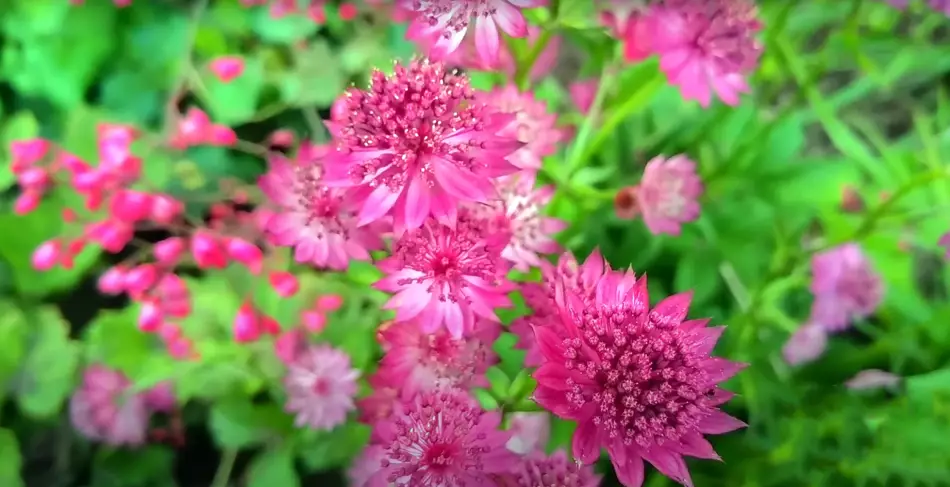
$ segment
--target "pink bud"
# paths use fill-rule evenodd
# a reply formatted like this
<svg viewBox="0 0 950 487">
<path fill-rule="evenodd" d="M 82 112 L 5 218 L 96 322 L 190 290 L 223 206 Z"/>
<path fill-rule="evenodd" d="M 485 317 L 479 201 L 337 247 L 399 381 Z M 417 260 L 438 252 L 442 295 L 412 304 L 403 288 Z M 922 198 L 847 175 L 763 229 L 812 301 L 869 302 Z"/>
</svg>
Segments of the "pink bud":
<svg viewBox="0 0 950 487">
<path fill-rule="evenodd" d="M 242 74 L 245 67 L 244 61 L 241 57 L 233 56 L 222 56 L 211 61 L 209 65 L 210 70 L 216 75 L 221 82 L 228 83 Z"/>
<path fill-rule="evenodd" d="M 261 270 L 263 262 L 263 254 L 260 248 L 240 238 L 229 238 L 226 242 L 226 247 L 228 255 L 231 259 L 235 260 L 246 266 L 253 274 L 258 274 Z"/>
<path fill-rule="evenodd" d="M 269 280 L 271 285 L 279 296 L 286 298 L 288 298 L 296 294 L 299 289 L 299 282 L 293 274 L 283 271 L 279 271 L 270 273 Z"/>
<path fill-rule="evenodd" d="M 166 382 L 157 385 L 149 390 L 145 391 L 144 396 L 145 401 L 148 408 L 154 411 L 161 412 L 169 412 L 174 409 L 176 402 L 175 396 L 170 383 Z"/>
<path fill-rule="evenodd" d="M 125 277 L 126 269 L 121 266 L 114 266 L 109 269 L 99 277 L 97 284 L 98 290 L 104 294 L 115 295 L 119 294 L 125 291 Z"/>
<path fill-rule="evenodd" d="M 301 315 L 301 319 L 305 328 L 312 333 L 318 333 L 322 332 L 326 325 L 326 316 L 320 311 L 308 310 L 310 311 L 304 311 Z"/>
<path fill-rule="evenodd" d="M 353 20 L 358 14 L 358 9 L 354 4 L 347 2 L 342 2 L 339 7 L 339 15 L 342 20 L 347 21 Z"/>
<path fill-rule="evenodd" d="M 103 173 L 97 169 L 88 168 L 90 169 L 78 170 L 72 173 L 72 185 L 77 191 L 85 193 L 99 190 L 104 183 Z"/>
<path fill-rule="evenodd" d="M 126 222 L 133 223 L 146 219 L 150 214 L 152 206 L 152 196 L 146 193 L 130 190 L 121 190 L 111 200 L 109 207 L 110 214 L 115 218 Z"/>
<path fill-rule="evenodd" d="M 43 243 L 35 249 L 32 255 L 31 261 L 34 269 L 41 271 L 49 270 L 55 266 L 60 257 L 62 248 L 60 242 L 55 240 L 51 240 Z"/>
<path fill-rule="evenodd" d="M 343 305 L 343 299 L 341 296 L 333 294 L 327 294 L 319 297 L 316 302 L 316 309 L 325 312 L 336 311 Z"/>
<path fill-rule="evenodd" d="M 150 218 L 157 223 L 164 224 L 171 224 L 184 210 L 184 204 L 168 195 L 158 194 L 152 196 L 152 205 L 150 211 Z"/>
<path fill-rule="evenodd" d="M 294 144 L 295 136 L 292 131 L 285 129 L 279 129 L 272 133 L 269 138 L 270 145 L 277 147 L 288 147 Z"/>
<path fill-rule="evenodd" d="M 230 127 L 223 125 L 214 125 L 209 128 L 205 142 L 210 145 L 219 146 L 225 146 L 225 147 L 234 145 L 238 140 L 236 133 Z"/>
<path fill-rule="evenodd" d="M 277 320 L 270 316 L 266 315 L 262 315 L 260 318 L 260 327 L 263 332 L 271 335 L 275 335 L 279 334 L 282 330 L 281 326 Z"/>
<path fill-rule="evenodd" d="M 319 24 L 324 24 L 326 21 L 326 14 L 325 9 L 321 1 L 320 3 L 312 3 L 308 6 L 307 11 L 308 16 L 314 23 Z"/>
<path fill-rule="evenodd" d="M 45 189 L 50 183 L 52 179 L 49 173 L 45 169 L 38 167 L 31 167 L 24 170 L 18 174 L 17 179 L 18 184 L 25 190 L 30 190 L 34 189 L 39 190 Z"/>
<path fill-rule="evenodd" d="M 262 332 L 259 321 L 254 309 L 248 302 L 244 302 L 240 307 L 233 323 L 233 332 L 235 341 L 242 343 L 254 342 L 260 338 Z"/>
<path fill-rule="evenodd" d="M 155 285 L 158 278 L 158 270 L 155 265 L 149 264 L 145 264 L 134 267 L 125 274 L 124 282 L 124 286 L 128 293 L 133 296 L 138 296 L 143 294 L 149 290 Z"/>
<path fill-rule="evenodd" d="M 150 301 L 143 302 L 139 313 L 137 326 L 140 330 L 147 333 L 151 333 L 159 331 L 162 325 L 163 315 L 157 303 Z"/>
<path fill-rule="evenodd" d="M 185 360 L 195 358 L 196 354 L 193 348 L 191 341 L 183 337 L 177 337 L 166 342 L 166 348 L 169 354 L 174 358 L 180 360 Z"/>
<path fill-rule="evenodd" d="M 171 267 L 177 264 L 186 249 L 186 243 L 184 239 L 179 237 L 170 237 L 155 244 L 153 251 L 157 261 L 162 265 Z"/>
<path fill-rule="evenodd" d="M 13 210 L 15 214 L 22 216 L 30 213 L 37 208 L 42 198 L 42 193 L 39 191 L 29 191 L 29 190 L 20 194 L 15 201 Z"/>
<path fill-rule="evenodd" d="M 214 236 L 200 230 L 193 235 L 191 242 L 191 251 L 198 267 L 203 269 L 212 268 L 223 268 L 227 266 L 227 258 L 219 243 Z"/>
<path fill-rule="evenodd" d="M 587 114 L 591 107 L 595 98 L 599 83 L 598 78 L 572 83 L 569 88 L 570 95 L 573 102 L 578 109 L 583 114 Z"/>
<path fill-rule="evenodd" d="M 303 341 L 304 337 L 300 330 L 291 330 L 280 335 L 274 342 L 275 355 L 285 364 L 290 364 L 294 362 L 303 347 Z"/>
<path fill-rule="evenodd" d="M 38 138 L 15 141 L 10 142 L 9 147 L 12 159 L 11 166 L 11 170 L 16 173 L 40 161 L 47 155 L 50 145 L 48 141 Z"/>
<path fill-rule="evenodd" d="M 56 163 L 62 167 L 71 174 L 75 175 L 77 173 L 88 171 L 92 168 L 76 155 L 65 152 L 60 152 L 57 156 Z"/>
<path fill-rule="evenodd" d="M 117 221 L 111 221 L 107 220 L 93 223 L 86 228 L 86 236 L 90 239 L 98 243 L 107 251 L 113 253 L 117 253 L 121 251 L 129 241 L 131 241 L 134 235 L 134 230 L 130 225 Z"/>
<path fill-rule="evenodd" d="M 159 326 L 158 334 L 166 343 L 174 341 L 182 337 L 182 335 L 180 327 L 177 324 L 169 322 L 164 322 Z"/>
</svg>

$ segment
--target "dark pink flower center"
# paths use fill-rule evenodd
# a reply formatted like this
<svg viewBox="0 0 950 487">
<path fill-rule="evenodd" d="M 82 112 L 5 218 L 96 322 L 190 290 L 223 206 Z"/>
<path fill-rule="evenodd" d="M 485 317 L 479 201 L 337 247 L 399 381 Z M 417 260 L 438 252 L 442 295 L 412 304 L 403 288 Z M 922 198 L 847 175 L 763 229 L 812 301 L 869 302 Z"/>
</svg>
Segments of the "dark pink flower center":
<svg viewBox="0 0 950 487">
<path fill-rule="evenodd" d="M 330 391 L 331 386 L 329 381 L 325 378 L 317 378 L 314 382 L 312 386 L 312 391 L 317 395 L 322 396 L 327 395 Z"/>
</svg>

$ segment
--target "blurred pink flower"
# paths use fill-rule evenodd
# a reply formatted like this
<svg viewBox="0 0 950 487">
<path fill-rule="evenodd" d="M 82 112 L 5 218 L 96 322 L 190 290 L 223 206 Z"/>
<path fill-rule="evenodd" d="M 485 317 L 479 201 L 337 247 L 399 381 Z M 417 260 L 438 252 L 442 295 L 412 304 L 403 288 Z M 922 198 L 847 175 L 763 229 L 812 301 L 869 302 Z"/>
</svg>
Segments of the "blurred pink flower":
<svg viewBox="0 0 950 487">
<path fill-rule="evenodd" d="M 653 5 L 643 19 L 649 36 L 637 36 L 641 39 L 649 38 L 649 48 L 660 56 L 660 67 L 672 84 L 678 86 L 685 99 L 696 100 L 704 107 L 709 106 L 713 92 L 728 105 L 739 104 L 739 95 L 750 91 L 745 77 L 757 67 L 763 46 L 754 38 L 761 28 L 754 3 L 747 0 L 664 0 Z M 632 32 L 638 29 L 628 29 L 627 36 Z"/>
<path fill-rule="evenodd" d="M 785 361 L 789 364 L 794 366 L 813 361 L 823 354 L 827 346 L 827 331 L 820 326 L 810 323 L 806 323 L 796 330 L 782 348 L 782 354 Z"/>
<path fill-rule="evenodd" d="M 477 317 L 498 321 L 493 308 L 511 306 L 507 293 L 512 287 L 503 274 L 508 270 L 500 255 L 506 241 L 492 235 L 485 235 L 477 225 L 460 220 L 454 229 L 430 219 L 419 229 L 406 233 L 394 243 L 393 255 L 379 263 L 378 268 L 388 275 L 374 285 L 378 289 L 396 294 L 383 307 L 396 310 L 396 321 L 415 320 L 425 333 L 432 333 L 444 325 L 453 337 L 459 337 L 473 329 Z"/>
<path fill-rule="evenodd" d="M 300 158 L 296 161 L 289 161 L 281 155 L 271 156 L 269 171 L 258 181 L 262 191 L 276 208 L 275 213 L 268 221 L 266 229 L 275 244 L 294 247 L 294 261 L 337 270 L 345 270 L 350 260 L 370 260 L 369 251 L 383 249 L 383 242 L 380 236 L 385 229 L 383 222 L 374 222 L 368 226 L 357 227 L 356 209 L 359 205 L 344 198 L 343 190 L 327 187 L 322 180 L 322 167 L 319 160 Z"/>
<path fill-rule="evenodd" d="M 898 386 L 902 382 L 902 377 L 889 372 L 877 369 L 868 369 L 860 372 L 845 383 L 846 387 L 853 390 L 867 390 L 884 388 L 888 389 L 892 389 Z"/>
<path fill-rule="evenodd" d="M 228 83 L 241 75 L 244 71 L 245 66 L 243 58 L 236 56 L 223 56 L 212 60 L 209 64 L 209 68 L 217 77 L 222 83 Z"/>
<path fill-rule="evenodd" d="M 405 412 L 385 421 L 378 426 L 380 434 L 377 443 L 386 450 L 380 463 L 381 469 L 372 477 L 370 485 L 394 485 L 400 487 L 451 486 L 492 486 L 494 475 L 507 473 L 516 465 L 517 456 L 504 447 L 511 433 L 498 430 L 502 416 L 496 411 L 486 412 L 465 393 L 457 390 L 443 390 L 424 393 L 404 405 Z"/>
<path fill-rule="evenodd" d="M 839 331 L 848 327 L 852 320 L 864 319 L 874 313 L 883 300 L 884 286 L 880 277 L 874 270 L 859 246 L 853 243 L 848 243 L 816 254 L 811 258 L 812 282 L 810 288 L 814 296 L 814 300 L 809 321 L 831 332 Z"/>
<path fill-rule="evenodd" d="M 326 159 L 324 180 L 327 185 L 353 188 L 353 197 L 362 204 L 357 223 L 362 226 L 391 214 L 397 234 L 420 227 L 429 215 L 450 224 L 456 219 L 458 205 L 463 202 L 485 202 L 495 194 L 492 179 L 518 171 L 506 158 L 522 145 L 512 137 L 498 134 L 513 119 L 511 115 L 490 113 L 482 103 L 475 103 L 475 95 L 464 76 L 446 73 L 443 64 L 419 60 L 406 67 L 397 64 L 389 77 L 378 71 L 373 74 L 369 91 L 351 89 L 347 96 L 347 120 L 325 122 L 336 139 L 337 150 Z"/>
<path fill-rule="evenodd" d="M 444 60 L 445 64 L 478 71 L 500 71 L 512 78 L 516 73 L 517 67 L 516 60 L 507 43 L 502 44 L 497 65 L 486 65 L 478 54 L 474 42 L 474 36 L 467 35 L 458 49 Z M 552 36 L 549 41 L 536 60 L 529 74 L 529 78 L 534 81 L 538 80 L 549 74 L 557 63 L 562 39 L 558 36 Z M 532 44 L 538 41 L 542 30 L 534 25 L 528 25 L 528 41 Z"/>
<path fill-rule="evenodd" d="M 624 56 L 627 61 L 632 62 L 640 61 L 652 55 L 650 40 L 650 26 L 648 20 L 644 15 L 647 10 L 644 0 L 606 0 L 601 10 L 600 16 L 602 24 L 606 26 L 614 37 L 622 41 L 624 48 Z"/>
<path fill-rule="evenodd" d="M 678 155 L 668 159 L 663 156 L 655 157 L 647 163 L 642 179 L 636 189 L 637 210 L 643 215 L 644 221 L 650 232 L 654 234 L 664 234 L 679 235 L 681 231 L 681 224 L 695 220 L 699 216 L 700 206 L 698 199 L 704 191 L 703 184 L 696 172 L 696 164 L 684 155 Z"/>
<path fill-rule="evenodd" d="M 573 457 L 583 464 L 598 460 L 601 448 L 606 448 L 619 478 L 626 487 L 639 487 L 644 480 L 644 458 L 665 475 L 687 486 L 692 485 L 684 456 L 718 460 L 718 455 L 704 438 L 704 434 L 721 434 L 743 427 L 744 423 L 717 409 L 733 395 L 719 388 L 719 384 L 739 372 L 746 365 L 709 355 L 725 327 L 707 328 L 708 319 L 686 320 L 692 293 L 674 294 L 650 308 L 646 277 L 636 279 L 632 272 L 611 271 L 604 261 L 603 267 L 609 270 L 597 281 L 593 299 L 586 299 L 571 289 L 575 283 L 562 281 L 556 284 L 556 299 L 561 320 L 553 326 L 535 326 L 536 337 L 545 361 L 533 374 L 538 383 L 534 396 L 536 402 L 562 419 L 576 421 L 578 425 L 573 437 Z"/>
<path fill-rule="evenodd" d="M 570 460 L 564 450 L 559 450 L 549 456 L 545 455 L 543 451 L 533 452 L 521 458 L 518 464 L 509 475 L 513 486 L 570 487 L 598 487 L 601 482 L 601 476 L 596 474 L 591 466 L 578 465 Z"/>
<path fill-rule="evenodd" d="M 528 36 L 527 23 L 520 9 L 543 6 L 548 0 L 399 0 L 399 6 L 417 13 L 407 32 L 407 38 L 416 41 L 430 58 L 441 61 L 458 49 L 468 30 L 470 22 L 475 21 L 475 44 L 483 65 L 494 66 L 498 64 L 501 41 L 498 28 L 513 38 L 522 38 Z"/>
<path fill-rule="evenodd" d="M 489 387 L 484 375 L 487 369 L 498 362 L 497 354 L 491 348 L 501 333 L 500 323 L 479 319 L 474 330 L 464 338 L 454 338 L 442 327 L 432 333 L 423 332 L 417 324 L 412 322 L 398 322 L 379 332 L 385 353 L 380 363 L 379 374 L 384 383 L 400 390 L 403 398 L 408 400 L 421 391 L 426 391 L 442 387 L 451 387 L 467 390 L 473 387 Z"/>
<path fill-rule="evenodd" d="M 592 106 L 596 96 L 600 80 L 598 79 L 591 79 L 572 83 L 569 87 L 569 92 L 573 103 L 582 114 L 587 114 Z"/>
<path fill-rule="evenodd" d="M 950 231 L 942 235 L 939 240 L 938 243 L 939 246 L 943 247 L 944 251 L 944 259 L 950 259 Z"/>
<path fill-rule="evenodd" d="M 494 112 L 513 115 L 514 119 L 499 134 L 514 138 L 525 145 L 506 158 L 520 169 L 537 170 L 541 168 L 543 157 L 554 154 L 563 136 L 561 130 L 556 127 L 557 119 L 556 115 L 549 112 L 545 102 L 535 99 L 531 93 L 521 93 L 513 83 L 484 94 L 482 99 Z"/>
<path fill-rule="evenodd" d="M 370 480 L 381 468 L 381 463 L 387 451 L 382 446 L 376 445 L 368 445 L 353 462 L 347 472 L 350 487 L 389 487 L 386 482 L 370 482 Z"/>
<path fill-rule="evenodd" d="M 161 397 L 165 386 L 160 386 L 159 390 L 136 393 L 132 388 L 132 384 L 123 373 L 99 365 L 91 365 L 84 371 L 82 381 L 70 400 L 70 418 L 74 427 L 89 439 L 99 441 L 115 446 L 140 446 L 146 442 L 150 416 L 155 406 L 159 410 L 165 410 L 165 397 Z"/>
<path fill-rule="evenodd" d="M 398 388 L 392 386 L 389 382 L 388 378 L 383 376 L 379 370 L 368 377 L 367 381 L 372 389 L 372 394 L 357 401 L 357 406 L 360 412 L 359 419 L 362 422 L 369 425 L 374 425 L 392 415 L 395 408 L 399 407 L 399 400 L 400 392 Z"/>
<path fill-rule="evenodd" d="M 509 450 L 520 455 L 524 455 L 545 449 L 550 435 L 550 418 L 548 413 L 543 412 L 535 413 L 513 413 L 510 417 L 510 424 L 508 430 L 512 435 L 506 446 Z"/>
<path fill-rule="evenodd" d="M 285 409 L 296 415 L 295 426 L 307 426 L 319 430 L 330 430 L 346 421 L 347 414 L 355 409 L 354 398 L 357 392 L 357 382 L 360 372 L 352 367 L 349 355 L 328 345 L 315 345 L 301 352 L 294 362 L 290 364 L 284 381 L 288 397 Z"/>
</svg>

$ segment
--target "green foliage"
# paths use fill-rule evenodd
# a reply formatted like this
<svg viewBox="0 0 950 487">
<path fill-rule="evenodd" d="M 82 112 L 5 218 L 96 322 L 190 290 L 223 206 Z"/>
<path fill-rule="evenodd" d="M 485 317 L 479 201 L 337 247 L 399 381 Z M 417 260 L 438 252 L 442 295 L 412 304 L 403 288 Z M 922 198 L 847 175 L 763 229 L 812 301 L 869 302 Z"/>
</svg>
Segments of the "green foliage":
<svg viewBox="0 0 950 487">
<path fill-rule="evenodd" d="M 19 444 L 16 437 L 12 431 L 5 429 L 0 429 L 0 481 L 4 486 L 15 487 L 22 487 L 25 485 L 21 479 L 20 472 L 22 462 Z"/>
</svg>

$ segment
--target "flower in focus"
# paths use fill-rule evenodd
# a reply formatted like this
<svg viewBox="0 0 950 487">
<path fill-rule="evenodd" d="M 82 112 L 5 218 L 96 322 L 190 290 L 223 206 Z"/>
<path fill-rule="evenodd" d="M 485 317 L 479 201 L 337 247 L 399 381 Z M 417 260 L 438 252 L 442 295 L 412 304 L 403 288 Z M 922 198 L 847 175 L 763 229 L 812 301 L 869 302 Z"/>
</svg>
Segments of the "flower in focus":
<svg viewBox="0 0 950 487">
<path fill-rule="evenodd" d="M 407 67 L 397 64 L 389 77 L 378 71 L 373 74 L 370 89 L 366 91 L 352 89 L 347 92 L 346 120 L 325 122 L 335 137 L 337 150 L 326 159 L 324 179 L 327 185 L 353 188 L 355 201 L 362 202 L 357 224 L 363 225 L 389 215 L 393 216 L 396 233 L 418 228 L 430 215 L 449 225 L 456 219 L 458 205 L 463 202 L 485 202 L 495 194 L 492 179 L 518 171 L 506 158 L 522 146 L 515 138 L 498 134 L 514 116 L 492 112 L 483 104 L 475 102 L 475 95 L 464 76 L 446 73 L 444 65 L 419 59 Z"/>
<path fill-rule="evenodd" d="M 546 102 L 535 99 L 531 93 L 521 93 L 513 83 L 485 94 L 483 98 L 488 106 L 496 112 L 513 115 L 515 119 L 500 133 L 516 139 L 525 145 L 508 157 L 510 162 L 522 169 L 537 170 L 541 168 L 542 158 L 555 153 L 557 144 L 564 135 L 556 126 L 557 118 L 555 114 L 549 113 Z"/>
<path fill-rule="evenodd" d="M 502 416 L 496 411 L 484 411 L 469 395 L 457 390 L 435 390 L 416 396 L 414 400 L 404 405 L 405 412 L 385 421 L 377 427 L 380 433 L 377 443 L 385 449 L 380 470 L 372 477 L 370 485 L 389 485 L 413 487 L 459 486 L 472 487 L 493 485 L 492 476 L 509 472 L 517 461 L 517 456 L 504 447 L 511 434 L 498 429 Z"/>
<path fill-rule="evenodd" d="M 827 331 L 822 327 L 813 323 L 806 323 L 796 330 L 782 348 L 782 354 L 785 361 L 790 365 L 798 365 L 813 361 L 823 354 L 827 346 Z"/>
<path fill-rule="evenodd" d="M 890 389 L 896 388 L 902 382 L 902 377 L 889 372 L 877 369 L 868 369 L 860 372 L 844 383 L 850 390 L 870 390 L 883 388 Z"/>
<path fill-rule="evenodd" d="M 573 456 L 582 463 L 591 464 L 598 458 L 601 447 L 606 448 L 620 480 L 626 486 L 641 486 L 644 475 L 644 458 L 665 475 L 687 486 L 692 485 L 684 456 L 718 460 L 718 455 L 704 438 L 704 434 L 721 434 L 743 427 L 744 423 L 717 409 L 733 395 L 717 385 L 735 375 L 745 365 L 709 355 L 723 331 L 723 327 L 707 328 L 708 320 L 685 320 L 691 299 L 691 293 L 676 294 L 663 300 L 651 309 L 645 276 L 637 280 L 631 272 L 612 271 L 603 263 L 607 270 L 597 282 L 593 297 L 586 299 L 573 290 L 573 282 L 559 282 L 556 286 L 556 299 L 561 319 L 555 326 L 535 326 L 535 334 L 545 361 L 533 374 L 538 383 L 534 396 L 536 402 L 559 417 L 579 423 L 572 439 Z"/>
<path fill-rule="evenodd" d="M 645 224 L 652 234 L 680 235 L 682 224 L 696 219 L 700 212 L 700 205 L 697 200 L 704 190 L 703 184 L 696 172 L 696 164 L 684 155 L 678 155 L 668 159 L 662 156 L 655 157 L 646 164 L 643 176 L 636 190 L 637 209 L 643 216 Z"/>
<path fill-rule="evenodd" d="M 318 161 L 299 157 L 295 163 L 280 156 L 273 156 L 269 162 L 269 172 L 260 178 L 259 185 L 263 192 L 278 209 L 268 221 L 266 229 L 275 244 L 294 247 L 294 259 L 298 262 L 338 270 L 345 270 L 350 260 L 370 260 L 369 251 L 381 249 L 383 245 L 380 235 L 383 229 L 383 222 L 374 222 L 370 225 L 357 227 L 356 213 L 353 205 L 345 199 L 342 190 L 325 186 L 322 180 L 322 167 Z"/>
<path fill-rule="evenodd" d="M 859 246 L 853 243 L 848 243 L 813 255 L 811 265 L 813 278 L 810 288 L 814 296 L 814 300 L 809 321 L 814 323 L 830 332 L 840 331 L 848 327 L 852 320 L 863 319 L 873 314 L 882 301 L 884 294 L 883 282 L 880 277 L 874 270 Z"/>
<path fill-rule="evenodd" d="M 379 374 L 390 386 L 400 389 L 403 399 L 409 399 L 419 392 L 444 387 L 450 387 L 467 390 L 473 387 L 489 387 L 484 374 L 488 368 L 498 362 L 497 354 L 492 350 L 492 346 L 501 333 L 500 323 L 480 319 L 473 331 L 464 338 L 453 337 L 442 327 L 431 333 L 423 332 L 417 324 L 410 322 L 397 322 L 379 333 L 386 352 L 380 363 Z"/>
<path fill-rule="evenodd" d="M 475 21 L 475 46 L 483 64 L 494 67 L 498 64 L 501 41 L 498 28 L 510 36 L 516 38 L 526 37 L 528 33 L 528 25 L 521 11 L 522 8 L 538 7 L 547 4 L 545 0 L 399 0 L 399 6 L 418 14 L 409 27 L 406 37 L 419 43 L 431 59 L 443 60 L 459 48 L 471 22 Z"/>
<path fill-rule="evenodd" d="M 285 410 L 296 414 L 295 425 L 300 426 L 307 426 L 320 430 L 329 430 L 344 422 L 348 413 L 355 409 L 354 398 L 357 392 L 357 382 L 360 372 L 352 367 L 349 356 L 345 353 L 326 345 L 318 345 L 301 352 L 294 362 L 290 364 L 284 381 L 288 396 Z"/>
<path fill-rule="evenodd" d="M 761 26 L 754 3 L 747 0 L 662 0 L 651 7 L 643 21 L 649 23 L 645 28 L 650 35 L 639 38 L 649 38 L 650 49 L 659 55 L 660 67 L 671 83 L 679 87 L 684 98 L 698 101 L 702 107 L 708 106 L 714 93 L 728 105 L 738 105 L 740 94 L 750 91 L 745 77 L 758 65 L 763 46 L 754 38 Z"/>
<path fill-rule="evenodd" d="M 120 372 L 98 365 L 92 365 L 84 371 L 81 385 L 74 393 L 70 401 L 70 418 L 74 427 L 89 439 L 100 441 L 115 446 L 123 445 L 134 446 L 142 445 L 146 441 L 150 416 L 153 411 L 150 401 L 151 395 L 160 396 L 162 391 L 135 393 L 127 377 Z M 154 405 L 164 407 L 165 403 L 157 403 Z"/>
<path fill-rule="evenodd" d="M 550 419 L 548 413 L 544 412 L 534 413 L 525 413 L 519 412 L 510 414 L 510 425 L 508 430 L 512 435 L 506 446 L 510 451 L 523 455 L 538 451 L 544 451 L 550 435 Z"/>
<path fill-rule="evenodd" d="M 381 290 L 396 293 L 384 307 L 396 310 L 396 321 L 416 320 L 424 333 L 433 333 L 442 325 L 456 338 L 473 329 L 477 317 L 498 322 L 493 308 L 511 306 L 507 293 L 512 287 L 504 276 L 507 267 L 501 257 L 504 242 L 492 235 L 485 235 L 478 225 L 461 220 L 454 229 L 430 219 L 419 229 L 406 233 L 394 243 L 393 255 L 379 263 L 378 267 L 387 275 L 373 286 Z"/>
<path fill-rule="evenodd" d="M 579 465 L 570 461 L 564 450 L 558 450 L 549 457 L 542 452 L 534 452 L 521 458 L 518 464 L 508 478 L 512 487 L 596 487 L 600 485 L 601 477 L 594 472 L 592 467 Z"/>
<path fill-rule="evenodd" d="M 218 78 L 222 83 L 228 83 L 238 77 L 243 73 L 245 66 L 243 58 L 236 56 L 223 56 L 212 60 L 209 64 L 209 68 Z"/>
</svg>

